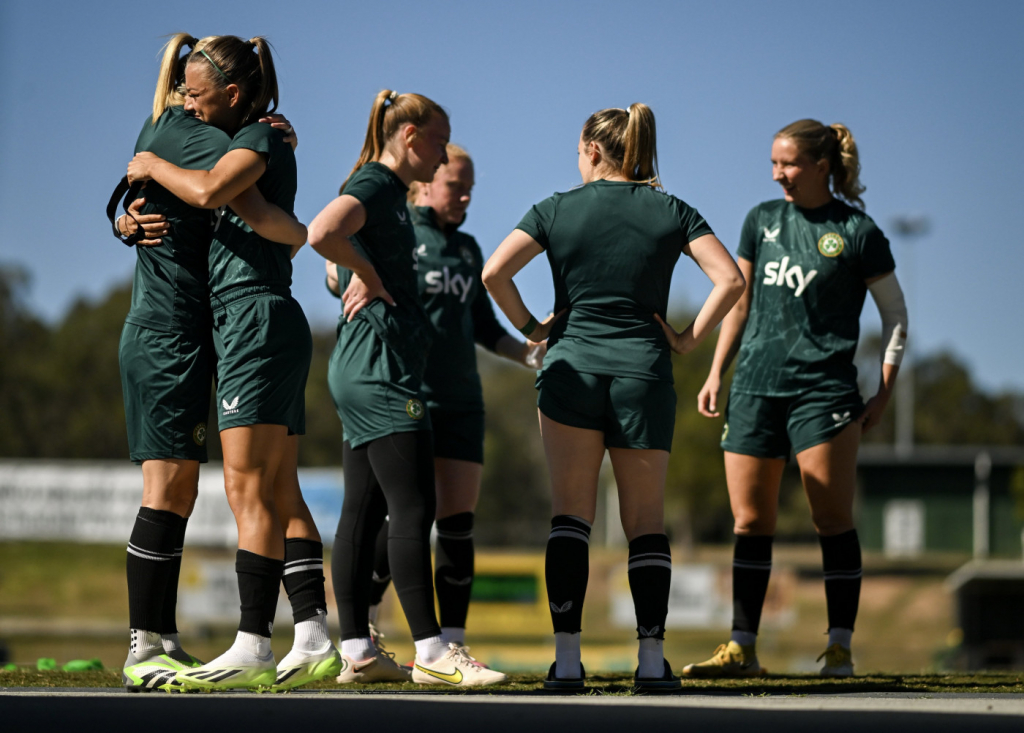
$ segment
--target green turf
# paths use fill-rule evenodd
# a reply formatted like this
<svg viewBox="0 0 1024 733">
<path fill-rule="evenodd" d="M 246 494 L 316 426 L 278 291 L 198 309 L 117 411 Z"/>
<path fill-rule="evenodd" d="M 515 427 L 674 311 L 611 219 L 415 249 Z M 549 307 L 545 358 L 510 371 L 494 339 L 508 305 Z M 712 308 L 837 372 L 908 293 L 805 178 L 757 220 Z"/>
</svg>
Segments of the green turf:
<svg viewBox="0 0 1024 733">
<path fill-rule="evenodd" d="M 927 675 L 869 675 L 840 680 L 826 680 L 810 675 L 783 675 L 754 679 L 728 680 L 684 680 L 682 694 L 717 694 L 755 696 L 786 696 L 814 694 L 875 693 L 1024 693 L 1024 672 Z M 535 674 L 510 674 L 509 683 L 501 686 L 472 690 L 456 690 L 442 686 L 423 686 L 410 683 L 386 683 L 370 685 L 340 685 L 332 681 L 323 681 L 306 686 L 303 690 L 367 692 L 448 692 L 460 694 L 531 693 L 542 691 L 542 676 Z M 14 671 L 0 671 L 0 688 L 37 687 L 117 688 L 121 686 L 120 671 L 84 672 L 41 672 L 34 670 L 21 669 Z M 593 674 L 588 677 L 587 694 L 632 694 L 632 677 L 619 674 Z"/>
</svg>

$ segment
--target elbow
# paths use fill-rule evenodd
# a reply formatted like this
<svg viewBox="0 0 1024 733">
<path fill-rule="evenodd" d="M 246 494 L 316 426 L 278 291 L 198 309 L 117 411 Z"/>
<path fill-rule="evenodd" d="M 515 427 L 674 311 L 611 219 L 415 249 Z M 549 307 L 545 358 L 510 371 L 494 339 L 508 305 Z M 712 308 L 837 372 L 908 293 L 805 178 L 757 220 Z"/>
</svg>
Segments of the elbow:
<svg viewBox="0 0 1024 733">
<path fill-rule="evenodd" d="M 481 276 L 481 282 L 488 291 L 488 292 L 492 292 L 494 286 L 498 279 L 498 273 L 497 268 L 491 265 L 489 260 L 484 267 Z"/>
<path fill-rule="evenodd" d="M 326 238 L 326 234 L 323 230 L 323 228 L 318 219 L 314 219 L 307 227 L 307 240 L 310 246 L 320 254 L 320 249 Z"/>
<path fill-rule="evenodd" d="M 227 203 L 220 200 L 215 196 L 215 192 L 205 187 L 201 187 L 195 192 L 196 196 L 195 204 L 198 208 L 209 209 L 215 209 Z"/>
<path fill-rule="evenodd" d="M 734 275 L 730 277 L 726 284 L 728 291 L 728 296 L 734 304 L 741 298 L 746 288 L 746 281 L 743 275 L 737 271 Z"/>
</svg>

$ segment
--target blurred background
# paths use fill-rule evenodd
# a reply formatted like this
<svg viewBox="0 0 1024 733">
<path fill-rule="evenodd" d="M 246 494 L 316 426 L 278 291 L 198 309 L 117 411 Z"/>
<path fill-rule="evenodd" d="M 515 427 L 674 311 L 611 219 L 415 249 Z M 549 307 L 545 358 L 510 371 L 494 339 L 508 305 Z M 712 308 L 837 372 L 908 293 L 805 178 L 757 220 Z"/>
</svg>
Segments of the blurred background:
<svg viewBox="0 0 1024 733">
<path fill-rule="evenodd" d="M 454 140 L 469 149 L 476 162 L 477 185 L 466 226 L 489 255 L 533 202 L 577 183 L 574 148 L 582 122 L 596 109 L 645 101 L 658 115 L 660 164 L 667 189 L 698 208 L 732 252 L 746 211 L 780 193 L 770 179 L 769 148 L 773 132 L 801 116 L 848 124 L 860 143 L 868 212 L 890 237 L 911 311 L 910 356 L 884 422 L 865 437 L 859 473 L 858 517 L 866 571 L 854 650 L 858 672 L 1024 666 L 1024 334 L 1019 279 L 1024 263 L 1017 230 L 1022 193 L 1024 86 L 1019 49 L 1024 33 L 1024 6 L 1014 2 L 985 2 L 983 12 L 954 3 L 794 2 L 781 9 L 758 3 L 636 2 L 625 21 L 621 3 L 390 3 L 385 10 L 358 5 L 182 2 L 160 8 L 121 2 L 86 4 L 11 1 L 0 5 L 0 264 L 0 660 L 99 658 L 119 667 L 128 641 L 124 548 L 141 494 L 141 472 L 128 461 L 116 350 L 128 306 L 134 254 L 112 240 L 101 210 L 124 170 L 152 96 L 164 33 L 268 35 L 275 47 L 284 110 L 300 133 L 298 218 L 307 222 L 329 201 L 359 152 L 371 98 L 381 87 L 428 94 L 451 110 Z M 481 660 L 507 670 L 543 670 L 552 659 L 542 557 L 549 516 L 548 481 L 536 424 L 534 374 L 480 352 L 488 420 L 484 481 L 477 522 L 478 564 L 468 640 Z M 694 406 L 715 346 L 711 341 L 674 363 L 679 408 L 667 496 L 675 572 L 666 653 L 675 666 L 705 659 L 728 634 L 732 526 L 718 441 L 722 422 L 699 417 Z M 760 647 L 761 663 L 778 672 L 816 670 L 827 627 L 819 551 L 797 475 L 785 477 L 775 565 Z M 223 495 L 218 442 L 212 438 L 183 565 L 180 625 L 191 652 L 207 659 L 225 646 L 238 612 L 232 565 L 235 529 Z M 294 291 L 313 327 L 314 357 L 306 397 L 308 434 L 301 440 L 301 481 L 326 541 L 333 537 L 341 500 L 341 430 L 325 381 L 338 304 L 323 288 L 323 261 L 308 249 L 295 259 Z M 632 670 L 635 641 L 611 471 L 603 477 L 586 611 L 584 661 L 591 669 Z M 701 272 L 684 259 L 674 275 L 673 322 L 682 326 L 710 288 Z M 878 387 L 878 314 L 866 305 L 858 360 L 865 397 Z M 550 273 L 539 259 L 517 279 L 535 313 L 552 307 Z M 401 661 L 413 652 L 407 629 L 390 595 L 383 628 Z M 290 613 L 282 605 L 274 647 L 280 656 L 290 646 Z"/>
</svg>

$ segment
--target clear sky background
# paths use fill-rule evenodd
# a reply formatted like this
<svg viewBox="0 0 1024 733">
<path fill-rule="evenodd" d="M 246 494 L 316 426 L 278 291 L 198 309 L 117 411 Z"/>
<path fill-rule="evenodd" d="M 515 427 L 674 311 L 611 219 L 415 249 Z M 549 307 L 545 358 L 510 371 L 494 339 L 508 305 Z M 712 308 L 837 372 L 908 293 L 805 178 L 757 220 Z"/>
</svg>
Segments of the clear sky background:
<svg viewBox="0 0 1024 733">
<path fill-rule="evenodd" d="M 282 108 L 299 130 L 297 215 L 307 223 L 334 195 L 359 153 L 373 96 L 381 87 L 426 94 L 450 110 L 453 138 L 475 156 L 477 185 L 466 225 L 488 255 L 534 202 L 578 183 L 574 148 L 583 122 L 596 109 L 645 101 L 657 114 L 661 171 L 668 190 L 698 208 L 733 253 L 744 216 L 756 203 L 781 196 L 770 177 L 770 145 L 774 131 L 802 116 L 849 125 L 860 145 L 868 212 L 887 233 L 896 214 L 927 214 L 932 233 L 908 246 L 892 236 L 900 277 L 911 298 L 911 340 L 918 353 L 949 347 L 966 360 L 985 388 L 1024 390 L 1024 302 L 1021 295 L 1024 169 L 1024 2 L 604 2 L 265 2 L 61 2 L 2 0 L 0 18 L 0 263 L 23 265 L 33 276 L 29 306 L 48 319 L 58 319 L 78 296 L 97 297 L 131 276 L 135 255 L 112 238 L 102 209 L 126 165 L 151 103 L 164 33 L 267 35 L 275 47 Z M 295 260 L 294 292 L 314 324 L 334 321 L 339 304 L 323 290 L 323 260 L 307 247 Z M 534 313 L 551 308 L 553 292 L 546 262 L 538 259 L 517 280 Z M 697 306 L 711 287 L 701 272 L 684 257 L 672 283 L 675 304 Z M 877 330 L 878 314 L 869 299 L 862 322 Z"/>
</svg>

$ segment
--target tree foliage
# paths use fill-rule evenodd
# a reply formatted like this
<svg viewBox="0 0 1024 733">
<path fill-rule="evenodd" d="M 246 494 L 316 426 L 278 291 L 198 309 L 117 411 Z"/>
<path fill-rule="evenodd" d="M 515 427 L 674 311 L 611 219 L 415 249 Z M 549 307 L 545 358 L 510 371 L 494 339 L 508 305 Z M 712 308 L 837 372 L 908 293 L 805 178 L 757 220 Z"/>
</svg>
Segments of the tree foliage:
<svg viewBox="0 0 1024 733">
<path fill-rule="evenodd" d="M 100 300 L 77 300 L 60 322 L 47 325 L 23 305 L 29 277 L 18 268 L 0 267 L 0 457 L 128 459 L 117 351 L 122 325 L 130 304 L 130 284 L 116 287 Z M 476 533 L 483 543 L 521 545 L 542 544 L 547 536 L 550 496 L 548 475 L 538 428 L 533 372 L 482 351 L 479 357 L 487 413 L 484 476 Z M 710 339 L 691 354 L 673 357 L 677 401 L 675 435 L 666 488 L 666 520 L 676 541 L 727 539 L 732 524 L 719 441 L 723 420 L 703 418 L 696 410 L 696 397 L 710 366 L 715 340 Z M 990 395 L 974 384 L 967 366 L 952 353 L 942 352 L 918 358 L 915 365 L 916 385 L 915 440 L 924 444 L 1024 444 L 1024 395 L 1012 393 Z M 300 442 L 300 464 L 306 467 L 341 464 L 342 429 L 326 382 L 327 364 L 336 339 L 334 328 L 313 328 L 314 355 L 306 392 L 307 433 Z M 878 337 L 868 336 L 858 357 L 865 396 L 874 393 L 878 376 Z M 780 531 L 786 533 L 787 507 L 792 507 L 794 533 L 803 530 L 807 517 L 797 482 L 790 480 L 783 491 Z M 879 426 L 864 439 L 871 442 L 893 441 L 893 405 Z M 210 458 L 220 459 L 215 410 L 210 410 Z M 719 401 L 723 412 L 728 388 L 727 382 Z M 671 319 L 678 325 L 688 321 L 684 313 Z"/>
</svg>

